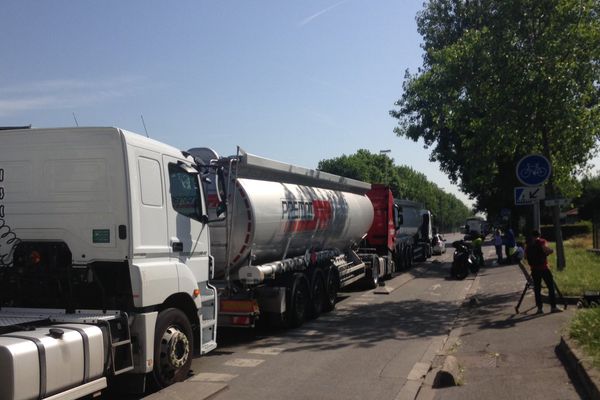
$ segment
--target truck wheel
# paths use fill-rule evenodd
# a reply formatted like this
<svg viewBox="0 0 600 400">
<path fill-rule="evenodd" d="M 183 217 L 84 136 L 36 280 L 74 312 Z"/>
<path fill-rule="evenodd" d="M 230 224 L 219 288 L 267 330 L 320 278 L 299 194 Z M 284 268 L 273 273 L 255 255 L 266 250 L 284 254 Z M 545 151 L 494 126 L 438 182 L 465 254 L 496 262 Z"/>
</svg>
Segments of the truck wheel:
<svg viewBox="0 0 600 400">
<path fill-rule="evenodd" d="M 307 313 L 309 296 L 305 280 L 301 274 L 297 274 L 293 282 L 289 305 L 288 309 L 286 312 L 286 326 L 290 328 L 295 328 L 302 325 L 306 317 Z"/>
<path fill-rule="evenodd" d="M 412 248 L 410 247 L 406 247 L 404 253 L 406 270 L 412 268 L 413 264 L 413 258 L 414 256 L 412 252 Z"/>
<path fill-rule="evenodd" d="M 376 257 L 372 257 L 371 268 L 367 269 L 366 273 L 365 278 L 366 285 L 368 289 L 373 289 L 377 288 L 379 280 L 379 274 L 380 270 L 379 259 Z"/>
<path fill-rule="evenodd" d="M 401 270 L 404 266 L 404 262 L 402 254 L 402 252 L 397 249 L 397 251 L 395 251 L 393 255 L 394 263 L 394 272 L 400 272 Z"/>
<path fill-rule="evenodd" d="M 389 256 L 383 258 L 383 263 L 385 267 L 385 273 L 383 277 L 383 280 L 388 280 L 392 278 L 395 266 L 394 263 L 393 259 L 391 255 L 387 255 Z"/>
<path fill-rule="evenodd" d="M 423 262 L 427 260 L 427 248 L 424 246 L 420 246 L 420 251 L 421 251 L 420 255 L 418 259 L 419 262 Z"/>
<path fill-rule="evenodd" d="M 193 338 L 191 325 L 187 317 L 181 310 L 174 308 L 169 308 L 162 311 L 158 314 L 155 333 L 154 350 L 154 368 L 153 373 L 154 379 L 157 385 L 162 388 L 170 385 L 176 382 L 185 380 L 188 376 L 193 356 Z"/>
<path fill-rule="evenodd" d="M 311 293 L 310 310 L 309 317 L 314 319 L 319 317 L 323 309 L 323 306 L 325 294 L 325 286 L 322 271 L 315 269 L 311 275 Z"/>
<path fill-rule="evenodd" d="M 338 275 L 333 267 L 332 267 L 327 270 L 325 285 L 325 297 L 323 307 L 323 311 L 327 312 L 332 311 L 335 307 L 339 285 Z"/>
</svg>

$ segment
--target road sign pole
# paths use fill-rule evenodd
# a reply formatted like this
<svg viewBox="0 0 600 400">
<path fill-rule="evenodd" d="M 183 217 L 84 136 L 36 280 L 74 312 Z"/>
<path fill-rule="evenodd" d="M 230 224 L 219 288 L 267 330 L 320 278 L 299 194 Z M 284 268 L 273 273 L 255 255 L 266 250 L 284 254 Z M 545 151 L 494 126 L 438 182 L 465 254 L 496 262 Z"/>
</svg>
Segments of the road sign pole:
<svg viewBox="0 0 600 400">
<path fill-rule="evenodd" d="M 533 229 L 539 232 L 540 230 L 540 203 L 541 202 L 537 201 L 533 204 Z"/>
<path fill-rule="evenodd" d="M 557 270 L 562 271 L 566 266 L 566 262 L 563 243 L 562 233 L 560 225 L 560 208 L 558 204 L 553 207 L 553 214 L 555 230 L 556 250 L 556 254 Z"/>
</svg>

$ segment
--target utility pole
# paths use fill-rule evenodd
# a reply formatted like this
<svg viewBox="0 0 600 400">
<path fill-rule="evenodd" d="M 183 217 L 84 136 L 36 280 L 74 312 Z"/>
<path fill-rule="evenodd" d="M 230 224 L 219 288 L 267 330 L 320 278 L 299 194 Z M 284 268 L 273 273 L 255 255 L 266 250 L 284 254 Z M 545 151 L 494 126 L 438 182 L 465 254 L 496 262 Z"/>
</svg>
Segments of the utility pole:
<svg viewBox="0 0 600 400">
<path fill-rule="evenodd" d="M 386 163 L 384 172 L 385 178 L 387 182 L 385 183 L 389 186 L 390 186 L 387 163 Z M 391 153 L 391 149 L 383 149 L 385 150 L 380 150 L 379 153 L 381 155 L 385 155 L 387 158 L 387 154 Z"/>
</svg>

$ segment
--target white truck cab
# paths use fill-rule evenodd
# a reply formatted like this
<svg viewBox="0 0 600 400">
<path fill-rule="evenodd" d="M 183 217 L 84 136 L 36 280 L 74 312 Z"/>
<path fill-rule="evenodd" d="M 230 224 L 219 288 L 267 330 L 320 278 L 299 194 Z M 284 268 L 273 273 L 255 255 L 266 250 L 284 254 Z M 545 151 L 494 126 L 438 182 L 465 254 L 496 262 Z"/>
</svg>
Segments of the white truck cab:
<svg viewBox="0 0 600 400">
<path fill-rule="evenodd" d="M 199 173 L 191 157 L 170 146 L 120 128 L 89 128 L 28 129 L 0 131 L 0 398 L 12 399 L 54 395 L 75 390 L 82 395 L 100 390 L 111 377 L 124 373 L 151 376 L 161 387 L 186 378 L 193 355 L 205 353 L 216 347 L 216 291 L 209 283 L 211 273 L 207 207 Z M 17 347 L 32 342 L 31 351 L 39 351 L 40 344 L 22 332 L 24 326 L 39 330 L 51 325 L 65 330 L 71 324 L 93 325 L 101 328 L 100 340 L 92 341 L 80 332 L 82 342 L 88 342 L 89 351 L 101 350 L 106 357 L 100 377 L 61 372 L 61 365 L 75 360 L 46 358 L 45 365 L 28 366 L 37 370 L 41 385 L 37 386 L 19 376 L 27 361 Z M 41 346 L 61 346 L 44 338 Z"/>
</svg>

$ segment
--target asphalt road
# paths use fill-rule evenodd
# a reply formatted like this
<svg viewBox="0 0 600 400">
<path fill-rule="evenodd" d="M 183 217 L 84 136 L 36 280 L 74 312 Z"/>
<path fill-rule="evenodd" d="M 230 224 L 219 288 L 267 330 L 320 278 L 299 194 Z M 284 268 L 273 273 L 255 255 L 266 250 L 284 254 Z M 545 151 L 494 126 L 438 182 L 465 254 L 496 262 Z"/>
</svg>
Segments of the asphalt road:
<svg viewBox="0 0 600 400">
<path fill-rule="evenodd" d="M 473 282 L 473 275 L 463 281 L 447 280 L 452 252 L 451 247 L 444 255 L 437 256 L 386 282 L 386 287 L 394 290 L 389 294 L 377 294 L 372 290 L 364 291 L 358 290 L 342 293 L 335 310 L 294 330 L 242 332 L 221 330 L 219 337 L 219 348 L 205 356 L 194 360 L 192 367 L 194 374 L 186 385 L 175 388 L 180 398 L 199 398 L 185 392 L 202 386 L 215 388 L 212 398 L 220 400 L 233 399 L 394 399 L 413 398 L 411 380 L 420 375 L 428 360 L 441 348 L 456 318 L 460 306 Z M 448 236 L 448 244 L 455 238 Z"/>
</svg>

